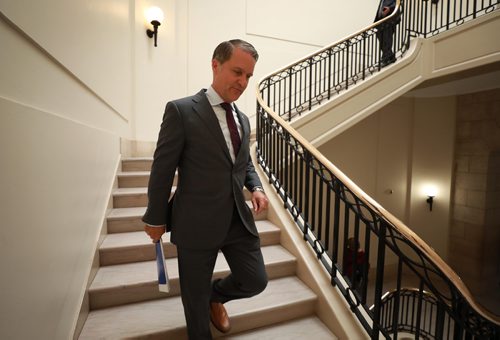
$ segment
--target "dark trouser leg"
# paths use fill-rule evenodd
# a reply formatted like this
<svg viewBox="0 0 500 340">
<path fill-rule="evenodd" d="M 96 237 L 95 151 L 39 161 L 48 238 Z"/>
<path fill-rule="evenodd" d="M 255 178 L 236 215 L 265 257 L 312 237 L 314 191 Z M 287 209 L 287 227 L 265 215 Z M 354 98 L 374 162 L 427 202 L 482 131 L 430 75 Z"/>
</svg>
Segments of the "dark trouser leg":
<svg viewBox="0 0 500 340">
<path fill-rule="evenodd" d="M 212 290 L 212 283 L 211 285 L 213 271 L 218 252 L 218 249 L 206 250 L 188 249 L 177 247 L 178 255 L 178 262 L 182 300 L 183 304 L 189 338 L 191 340 L 208 340 L 212 339 L 210 328 L 209 307 L 209 303 Z"/>
<path fill-rule="evenodd" d="M 228 264 L 231 270 L 230 274 L 224 278 L 214 282 L 211 300 L 215 302 L 219 302 L 224 303 L 234 299 L 247 298 L 258 294 L 264 290 L 268 281 L 262 254 L 260 247 L 260 239 L 251 234 L 243 225 L 238 215 L 236 213 L 233 218 L 232 225 L 224 244 L 221 249 Z"/>
<path fill-rule="evenodd" d="M 394 31 L 395 29 L 393 25 L 387 24 L 388 25 L 383 25 L 379 27 L 379 31 L 377 31 L 377 39 L 379 40 L 380 48 L 382 52 L 382 56 L 381 60 L 386 61 L 390 60 L 394 58 L 394 54 L 392 50 L 393 39 Z"/>
</svg>

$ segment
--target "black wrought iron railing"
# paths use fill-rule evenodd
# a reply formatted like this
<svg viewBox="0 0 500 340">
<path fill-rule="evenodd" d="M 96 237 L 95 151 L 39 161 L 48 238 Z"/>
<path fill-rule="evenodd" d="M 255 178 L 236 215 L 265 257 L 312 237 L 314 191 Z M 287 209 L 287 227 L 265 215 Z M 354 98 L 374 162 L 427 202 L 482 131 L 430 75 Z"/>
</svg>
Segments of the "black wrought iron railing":
<svg viewBox="0 0 500 340">
<path fill-rule="evenodd" d="M 445 314 L 440 305 L 438 299 L 431 293 L 414 288 L 401 288 L 399 291 L 395 290 L 388 292 L 382 297 L 381 312 L 381 326 L 388 334 L 415 334 L 417 338 L 430 339 L 436 339 L 439 331 L 442 339 L 453 339 L 455 326 L 454 321 L 449 315 Z M 441 329 L 435 326 L 441 324 Z"/>
<path fill-rule="evenodd" d="M 372 340 L 381 337 L 397 339 L 399 332 L 412 332 L 417 338 L 454 339 L 500 339 L 500 317 L 493 315 L 476 303 L 469 291 L 452 269 L 417 235 L 367 195 L 286 122 L 337 91 L 344 90 L 381 66 L 376 33 L 381 26 L 377 24 L 265 78 L 259 85 L 257 108 L 257 156 L 260 164 L 302 233 L 330 275 L 332 285 L 338 287 Z M 400 56 L 408 46 L 411 36 L 433 34 L 457 25 L 466 20 L 491 11 L 494 6 L 492 1 L 475 1 L 473 14 L 468 10 L 473 2 L 468 0 L 441 0 L 436 4 L 419 0 L 405 0 L 400 9 L 401 20 L 395 33 L 396 56 Z M 408 328 L 402 314 L 405 292 L 402 287 L 417 287 L 411 315 L 415 320 Z M 430 330 L 425 327 L 426 295 L 431 293 L 436 310 Z M 446 21 L 436 19 L 434 14 L 446 4 Z M 392 290 L 396 291 L 389 306 L 382 293 Z"/>
<path fill-rule="evenodd" d="M 379 71 L 383 64 L 379 38 L 383 39 L 385 30 L 394 30 L 393 41 L 393 50 L 397 58 L 402 57 L 408 49 L 412 37 L 428 37 L 461 25 L 470 20 L 498 9 L 500 0 L 402 0 L 391 15 L 359 32 L 287 66 L 280 70 L 271 74 L 260 82 L 259 88 L 264 104 L 288 122 L 310 110 L 315 106 L 350 88 L 354 84 Z"/>
</svg>

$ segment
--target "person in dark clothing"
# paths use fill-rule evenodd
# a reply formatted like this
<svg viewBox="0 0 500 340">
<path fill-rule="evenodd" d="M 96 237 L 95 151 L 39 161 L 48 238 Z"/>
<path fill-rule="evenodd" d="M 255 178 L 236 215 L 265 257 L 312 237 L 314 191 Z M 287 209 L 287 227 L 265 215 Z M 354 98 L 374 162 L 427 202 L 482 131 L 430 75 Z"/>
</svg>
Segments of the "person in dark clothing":
<svg viewBox="0 0 500 340">
<path fill-rule="evenodd" d="M 380 66 L 384 67 L 395 62 L 396 58 L 394 53 L 392 49 L 393 41 L 393 37 L 395 30 L 396 25 L 400 22 L 400 15 L 398 9 L 398 13 L 391 19 L 377 26 L 377 31 L 376 35 L 379 42 L 382 55 L 380 62 Z M 378 8 L 374 22 L 376 22 L 392 14 L 396 6 L 396 0 L 381 0 Z"/>
<path fill-rule="evenodd" d="M 346 253 L 343 258 L 343 272 L 346 277 L 350 280 L 353 288 L 358 289 L 361 285 L 363 281 L 363 274 L 364 266 L 368 265 L 366 255 L 364 251 L 360 247 L 359 241 L 352 237 L 348 239 Z"/>
</svg>

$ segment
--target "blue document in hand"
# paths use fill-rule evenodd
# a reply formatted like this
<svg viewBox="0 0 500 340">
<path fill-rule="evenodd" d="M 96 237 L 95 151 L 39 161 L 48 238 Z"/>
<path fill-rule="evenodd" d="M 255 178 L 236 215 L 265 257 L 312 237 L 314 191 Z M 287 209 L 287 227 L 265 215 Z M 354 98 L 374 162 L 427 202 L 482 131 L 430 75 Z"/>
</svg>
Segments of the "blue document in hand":
<svg viewBox="0 0 500 340">
<path fill-rule="evenodd" d="M 157 265 L 158 277 L 159 291 L 168 293 L 170 288 L 169 285 L 169 281 L 165 258 L 163 247 L 163 243 L 161 239 L 155 243 L 156 251 L 156 261 Z"/>
</svg>

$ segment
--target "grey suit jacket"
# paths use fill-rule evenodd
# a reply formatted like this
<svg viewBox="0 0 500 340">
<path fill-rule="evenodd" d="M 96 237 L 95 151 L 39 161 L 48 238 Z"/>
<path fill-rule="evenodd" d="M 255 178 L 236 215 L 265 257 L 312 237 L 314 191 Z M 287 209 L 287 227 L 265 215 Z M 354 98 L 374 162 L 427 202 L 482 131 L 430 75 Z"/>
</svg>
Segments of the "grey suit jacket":
<svg viewBox="0 0 500 340">
<path fill-rule="evenodd" d="M 261 184 L 250 157 L 249 148 L 250 125 L 247 117 L 236 109 L 243 133 L 241 148 L 233 164 L 217 118 L 205 94 L 205 90 L 201 90 L 196 95 L 169 102 L 166 107 L 155 153 L 148 188 L 148 206 L 142 221 L 152 225 L 167 224 L 172 233 L 171 241 L 180 246 L 196 249 L 206 249 L 218 247 L 223 241 L 230 226 L 234 208 L 238 212 L 243 223 L 250 233 L 258 236 L 252 213 L 245 201 L 243 187 L 250 189 Z M 168 202 L 176 169 L 178 173 L 177 189 L 169 210 Z"/>
</svg>

